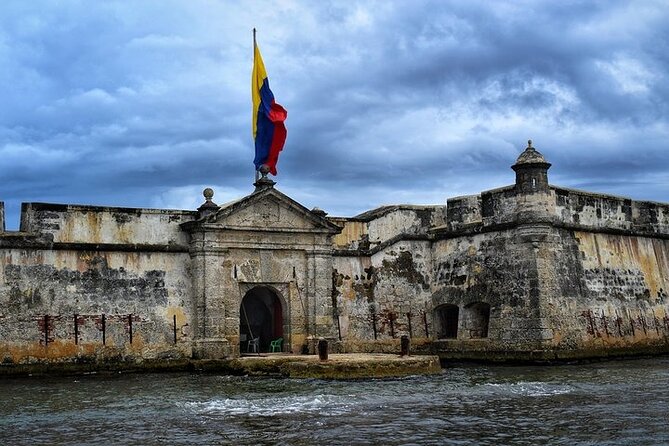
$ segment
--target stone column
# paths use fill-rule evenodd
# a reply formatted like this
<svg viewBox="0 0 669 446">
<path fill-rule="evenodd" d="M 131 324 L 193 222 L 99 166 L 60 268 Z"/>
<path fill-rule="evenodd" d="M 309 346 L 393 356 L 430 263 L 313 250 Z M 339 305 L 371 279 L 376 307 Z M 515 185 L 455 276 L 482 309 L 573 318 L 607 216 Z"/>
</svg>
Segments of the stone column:
<svg viewBox="0 0 669 446">
<path fill-rule="evenodd" d="M 223 252 L 214 248 L 211 240 L 212 234 L 207 232 L 198 232 L 193 235 L 193 241 L 191 247 L 191 263 L 195 309 L 194 325 L 196 325 L 193 349 L 193 356 L 197 359 L 219 359 L 229 356 L 232 352 L 229 341 L 225 337 L 225 309 L 219 277 L 221 273 L 221 258 Z"/>
</svg>

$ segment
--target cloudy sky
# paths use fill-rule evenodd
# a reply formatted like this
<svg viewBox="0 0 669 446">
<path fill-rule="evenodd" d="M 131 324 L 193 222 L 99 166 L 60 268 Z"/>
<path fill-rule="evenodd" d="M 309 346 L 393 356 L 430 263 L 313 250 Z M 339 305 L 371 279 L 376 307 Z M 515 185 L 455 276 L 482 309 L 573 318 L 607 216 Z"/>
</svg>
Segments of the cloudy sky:
<svg viewBox="0 0 669 446">
<path fill-rule="evenodd" d="M 288 138 L 278 164 L 277 188 L 310 208 L 317 205 L 332 215 L 351 216 L 386 203 L 444 204 L 446 198 L 514 183 L 511 165 L 530 139 L 553 165 L 549 173 L 551 184 L 658 201 L 669 201 L 669 2 L 661 1 L 356 1 L 54 1 L 2 0 L 0 8 L 0 199 L 5 202 L 8 229 L 16 229 L 21 201 L 193 209 L 203 202 L 201 190 L 209 185 L 216 190 L 215 201 L 222 203 L 251 193 L 253 180 L 250 84 L 253 27 L 258 28 L 258 40 L 276 99 L 288 110 Z"/>
</svg>

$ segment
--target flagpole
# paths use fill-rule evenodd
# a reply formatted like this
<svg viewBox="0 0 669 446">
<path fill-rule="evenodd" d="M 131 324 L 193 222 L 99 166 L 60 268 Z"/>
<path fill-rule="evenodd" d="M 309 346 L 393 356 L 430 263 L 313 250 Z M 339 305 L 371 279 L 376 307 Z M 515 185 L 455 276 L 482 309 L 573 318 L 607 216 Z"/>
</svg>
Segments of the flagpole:
<svg viewBox="0 0 669 446">
<path fill-rule="evenodd" d="M 253 31 L 253 62 L 255 65 L 255 50 L 257 45 L 256 42 L 256 29 L 254 26 Z M 254 169 L 254 184 L 258 181 L 259 177 L 258 169 Z"/>
</svg>

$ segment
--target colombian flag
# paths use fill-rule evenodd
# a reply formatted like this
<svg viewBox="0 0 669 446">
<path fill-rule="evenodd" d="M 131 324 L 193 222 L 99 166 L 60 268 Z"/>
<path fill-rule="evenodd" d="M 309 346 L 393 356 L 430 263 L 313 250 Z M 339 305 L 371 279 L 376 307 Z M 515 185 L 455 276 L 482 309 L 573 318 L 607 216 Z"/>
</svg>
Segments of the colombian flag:
<svg viewBox="0 0 669 446">
<path fill-rule="evenodd" d="M 273 176 L 277 174 L 276 166 L 278 159 L 279 153 L 283 148 L 287 134 L 284 122 L 287 116 L 287 111 L 274 100 L 274 96 L 270 89 L 268 79 L 263 61 L 258 47 L 255 41 L 255 31 L 254 34 L 254 62 L 252 74 L 252 100 L 253 106 L 252 119 L 253 125 L 252 130 L 255 143 L 255 156 L 254 163 L 257 171 L 265 163 Z"/>
</svg>

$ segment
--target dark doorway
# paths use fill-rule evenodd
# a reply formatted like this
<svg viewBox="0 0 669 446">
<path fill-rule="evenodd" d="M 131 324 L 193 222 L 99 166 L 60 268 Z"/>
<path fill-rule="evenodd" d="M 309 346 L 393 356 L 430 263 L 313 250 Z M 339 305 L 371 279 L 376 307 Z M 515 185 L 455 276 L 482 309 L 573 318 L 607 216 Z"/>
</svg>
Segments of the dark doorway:
<svg viewBox="0 0 669 446">
<path fill-rule="evenodd" d="M 449 304 L 439 306 L 435 309 L 438 328 L 437 335 L 439 339 L 453 339 L 457 338 L 458 328 L 459 310 L 458 306 Z"/>
<path fill-rule="evenodd" d="M 258 286 L 248 291 L 245 295 L 240 306 L 240 353 L 268 352 L 271 341 L 283 337 L 283 310 L 281 300 L 270 287 Z M 257 351 L 253 343 L 253 339 L 257 339 Z"/>
<path fill-rule="evenodd" d="M 480 338 L 487 338 L 488 336 L 490 313 L 490 305 L 483 302 L 477 302 L 465 307 L 466 313 L 467 327 L 471 338 L 475 339 Z"/>
</svg>

